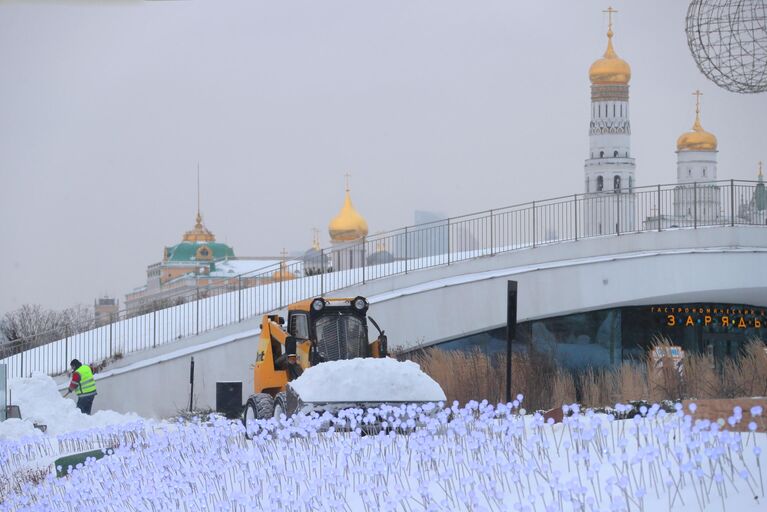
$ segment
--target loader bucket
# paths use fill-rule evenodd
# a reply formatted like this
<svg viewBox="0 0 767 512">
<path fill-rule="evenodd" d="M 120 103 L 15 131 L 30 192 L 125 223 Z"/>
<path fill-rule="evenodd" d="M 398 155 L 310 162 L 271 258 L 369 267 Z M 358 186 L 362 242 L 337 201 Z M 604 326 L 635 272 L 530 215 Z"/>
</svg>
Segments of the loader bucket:
<svg viewBox="0 0 767 512">
<path fill-rule="evenodd" d="M 417 403 L 442 402 L 446 399 L 444 392 L 438 384 L 420 369 L 419 365 L 410 361 L 401 362 L 390 358 L 359 358 L 355 359 L 324 362 L 305 370 L 302 376 L 287 385 L 286 415 L 299 413 L 333 411 L 354 407 L 364 409 L 386 405 L 396 405 Z"/>
</svg>

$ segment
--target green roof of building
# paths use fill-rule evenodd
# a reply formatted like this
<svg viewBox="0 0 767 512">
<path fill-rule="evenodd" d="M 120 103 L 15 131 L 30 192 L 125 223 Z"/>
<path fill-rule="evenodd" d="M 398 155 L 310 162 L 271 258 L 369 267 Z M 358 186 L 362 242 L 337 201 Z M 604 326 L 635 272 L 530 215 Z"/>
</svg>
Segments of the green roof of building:
<svg viewBox="0 0 767 512">
<path fill-rule="evenodd" d="M 174 262 L 195 261 L 217 261 L 235 257 L 232 247 L 225 244 L 213 242 L 187 242 L 185 241 L 173 246 L 166 247 L 166 260 Z M 207 247 L 212 253 L 212 258 L 197 258 L 198 250 L 203 247 Z"/>
</svg>

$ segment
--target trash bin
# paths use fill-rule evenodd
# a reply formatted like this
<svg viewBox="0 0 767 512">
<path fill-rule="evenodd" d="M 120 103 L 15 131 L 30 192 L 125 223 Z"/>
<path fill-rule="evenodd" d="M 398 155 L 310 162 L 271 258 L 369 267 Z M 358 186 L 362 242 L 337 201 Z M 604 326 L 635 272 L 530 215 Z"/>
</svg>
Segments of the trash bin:
<svg viewBox="0 0 767 512">
<path fill-rule="evenodd" d="M 239 417 L 242 411 L 242 381 L 235 382 L 216 382 L 216 411 L 224 415 L 228 418 L 233 419 Z"/>
</svg>

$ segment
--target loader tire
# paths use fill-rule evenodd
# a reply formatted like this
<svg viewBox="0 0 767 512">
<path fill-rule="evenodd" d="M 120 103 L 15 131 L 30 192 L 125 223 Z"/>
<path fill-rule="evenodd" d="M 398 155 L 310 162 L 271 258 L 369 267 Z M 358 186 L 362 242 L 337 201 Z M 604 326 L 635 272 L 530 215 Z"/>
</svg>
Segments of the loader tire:
<svg viewBox="0 0 767 512">
<path fill-rule="evenodd" d="M 274 400 L 273 415 L 274 418 L 279 419 L 281 414 L 282 415 L 288 416 L 287 409 L 287 397 L 286 392 L 281 392 L 276 395 Z"/>
<path fill-rule="evenodd" d="M 270 395 L 266 393 L 258 393 L 250 397 L 247 402 L 243 414 L 243 424 L 246 430 L 246 437 L 251 440 L 254 433 L 247 430 L 256 420 L 273 418 L 274 414 L 274 401 Z"/>
</svg>

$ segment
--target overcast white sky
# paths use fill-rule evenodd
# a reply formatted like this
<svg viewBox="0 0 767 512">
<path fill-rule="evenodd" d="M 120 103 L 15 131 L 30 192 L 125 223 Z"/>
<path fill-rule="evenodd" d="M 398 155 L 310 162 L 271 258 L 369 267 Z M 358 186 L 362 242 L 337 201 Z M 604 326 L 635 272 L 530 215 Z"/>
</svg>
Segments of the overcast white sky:
<svg viewBox="0 0 767 512">
<path fill-rule="evenodd" d="M 206 225 L 241 256 L 270 255 L 309 247 L 312 227 L 321 228 L 323 246 L 327 244 L 327 224 L 343 204 L 344 172 L 351 172 L 353 203 L 368 221 L 372 233 L 411 224 L 416 208 L 454 215 L 583 191 L 583 162 L 588 150 L 589 95 L 588 66 L 604 52 L 607 1 L 308 0 L 298 1 L 215 0 L 161 1 L 120 0 L 0 1 L 0 313 L 30 302 L 60 309 L 107 293 L 123 301 L 125 292 L 144 283 L 146 265 L 160 260 L 164 246 L 174 244 L 194 224 L 197 162 L 202 174 L 202 208 Z M 693 123 L 695 88 L 703 90 L 703 125 L 719 137 L 719 178 L 755 178 L 757 160 L 767 160 L 767 95 L 736 95 L 717 88 L 699 73 L 690 55 L 683 30 L 687 1 L 648 0 L 617 2 L 615 50 L 631 64 L 632 142 L 638 186 L 675 181 L 675 139 Z"/>
</svg>

